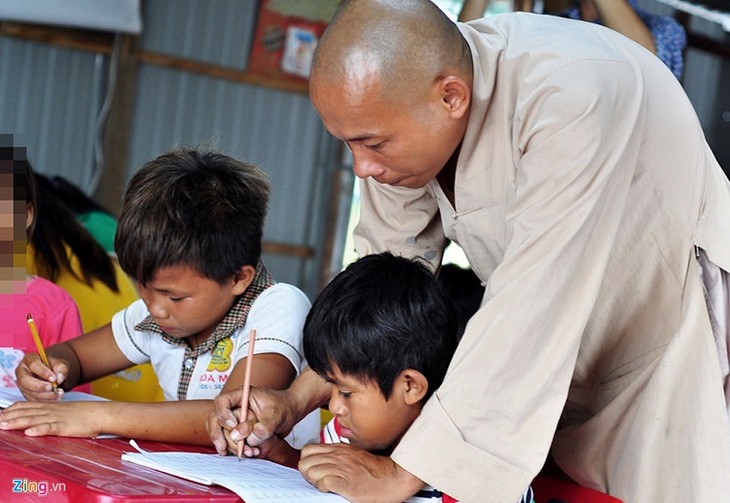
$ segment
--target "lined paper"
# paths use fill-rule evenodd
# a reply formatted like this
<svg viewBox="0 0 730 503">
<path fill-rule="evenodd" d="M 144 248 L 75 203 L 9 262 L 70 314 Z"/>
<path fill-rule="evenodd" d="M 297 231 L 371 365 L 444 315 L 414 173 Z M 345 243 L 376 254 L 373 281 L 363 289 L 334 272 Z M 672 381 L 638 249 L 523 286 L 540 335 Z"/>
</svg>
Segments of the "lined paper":
<svg viewBox="0 0 730 503">
<path fill-rule="evenodd" d="M 123 453 L 120 459 L 185 479 L 208 485 L 220 485 L 234 492 L 247 503 L 275 503 L 343 502 L 348 501 L 337 494 L 321 492 L 305 480 L 299 471 L 266 460 L 245 458 L 240 460 L 235 456 L 221 456 L 217 454 L 209 454 L 182 452 L 154 452 L 145 451 L 134 453 Z"/>
</svg>

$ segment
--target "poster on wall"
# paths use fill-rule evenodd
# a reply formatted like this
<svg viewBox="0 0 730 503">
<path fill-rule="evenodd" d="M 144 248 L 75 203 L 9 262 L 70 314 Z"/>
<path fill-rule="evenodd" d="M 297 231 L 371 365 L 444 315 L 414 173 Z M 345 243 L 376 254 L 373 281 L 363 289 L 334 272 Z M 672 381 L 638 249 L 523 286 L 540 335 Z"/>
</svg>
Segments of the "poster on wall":
<svg viewBox="0 0 730 503">
<path fill-rule="evenodd" d="M 314 51 L 321 36 L 341 0 L 261 0 L 259 6 L 258 19 L 247 70 L 252 73 L 270 77 L 300 80 L 306 80 L 309 75 Z"/>
</svg>

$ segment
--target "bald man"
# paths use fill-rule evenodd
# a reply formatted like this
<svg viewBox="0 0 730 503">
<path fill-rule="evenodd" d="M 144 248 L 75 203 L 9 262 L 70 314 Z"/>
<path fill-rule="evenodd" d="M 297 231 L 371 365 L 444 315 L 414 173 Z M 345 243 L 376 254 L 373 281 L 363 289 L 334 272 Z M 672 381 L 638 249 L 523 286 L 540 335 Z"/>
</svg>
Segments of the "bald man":
<svg viewBox="0 0 730 503">
<path fill-rule="evenodd" d="M 443 383 L 389 457 L 377 457 L 343 444 L 306 446 L 299 468 L 321 490 L 337 492 L 355 501 L 404 501 L 425 482 L 463 501 L 515 502 L 550 454 L 571 479 L 630 502 L 726 501 L 730 490 L 730 430 L 723 389 L 728 357 L 718 350 L 727 337 L 711 302 L 727 294 L 727 272 L 730 268 L 730 184 L 708 148 L 691 105 L 671 72 L 648 51 L 609 28 L 546 16 L 519 13 L 454 25 L 429 1 L 358 0 L 344 3 L 318 46 L 311 77 L 310 97 L 327 130 L 350 146 L 361 185 L 362 211 L 355 237 L 360 255 L 389 250 L 397 254 L 425 257 L 437 271 L 447 237 L 460 245 L 486 288 L 481 306 L 468 325 Z M 246 424 L 228 434 L 234 442 L 244 435 L 253 447 L 275 432 L 283 434 L 308 411 L 327 402 L 330 386 L 311 372 L 304 372 L 286 392 L 253 391 Z M 218 452 L 226 453 L 226 431 L 238 424 L 230 409 L 239 405 L 240 393 L 220 396 L 207 426 Z M 707 293 L 699 269 L 719 280 Z"/>
</svg>

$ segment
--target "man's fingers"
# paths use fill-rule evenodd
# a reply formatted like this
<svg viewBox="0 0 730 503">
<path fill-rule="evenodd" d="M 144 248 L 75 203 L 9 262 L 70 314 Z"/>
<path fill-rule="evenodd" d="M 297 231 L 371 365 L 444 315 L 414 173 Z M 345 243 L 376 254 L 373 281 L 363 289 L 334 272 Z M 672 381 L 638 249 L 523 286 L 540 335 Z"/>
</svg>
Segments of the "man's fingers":
<svg viewBox="0 0 730 503">
<path fill-rule="evenodd" d="M 233 412 L 233 410 L 240 407 L 241 395 L 241 390 L 232 390 L 232 391 L 220 394 L 214 398 L 214 402 L 218 423 L 221 427 L 230 429 L 236 427 L 238 423 L 236 417 Z"/>
</svg>

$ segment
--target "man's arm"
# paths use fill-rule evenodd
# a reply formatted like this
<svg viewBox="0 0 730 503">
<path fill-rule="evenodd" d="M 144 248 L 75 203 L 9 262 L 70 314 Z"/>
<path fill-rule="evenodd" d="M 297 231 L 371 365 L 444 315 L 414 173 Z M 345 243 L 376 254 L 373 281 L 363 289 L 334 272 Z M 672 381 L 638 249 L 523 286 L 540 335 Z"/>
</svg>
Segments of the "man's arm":
<svg viewBox="0 0 730 503">
<path fill-rule="evenodd" d="M 382 185 L 369 178 L 360 181 L 361 205 L 360 219 L 353 233 L 354 243 L 359 256 L 388 251 L 394 254 L 411 258 L 418 257 L 427 261 L 433 272 L 439 269 L 447 242 L 443 230 L 437 201 L 426 188 L 412 189 Z"/>
</svg>

